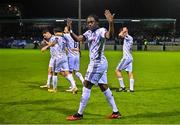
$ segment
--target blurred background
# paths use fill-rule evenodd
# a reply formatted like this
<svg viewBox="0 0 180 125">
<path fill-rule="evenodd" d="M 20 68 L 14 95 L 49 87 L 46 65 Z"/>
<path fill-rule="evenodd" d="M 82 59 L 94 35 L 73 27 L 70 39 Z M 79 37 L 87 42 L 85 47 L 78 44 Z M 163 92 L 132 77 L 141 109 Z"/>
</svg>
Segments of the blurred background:
<svg viewBox="0 0 180 125">
<path fill-rule="evenodd" d="M 175 51 L 180 50 L 180 0 L 50 0 L 52 1 L 34 0 L 29 1 L 27 0 L 0 0 L 0 48 L 32 48 L 37 49 L 42 40 L 42 30 L 47 28 L 51 30 L 55 27 L 58 26 L 63 28 L 66 24 L 66 18 L 72 18 L 74 27 L 73 31 L 79 34 L 83 33 L 86 29 L 86 25 L 85 18 L 90 14 L 95 14 L 99 16 L 100 20 L 100 25 L 104 27 L 109 28 L 104 16 L 104 10 L 109 9 L 113 13 L 115 13 L 115 33 L 114 37 L 106 42 L 106 48 L 112 50 L 117 50 L 122 49 L 122 40 L 118 38 L 118 32 L 121 26 L 127 26 L 129 29 L 130 35 L 132 35 L 134 39 L 134 50 L 142 51 L 143 50 L 148 51 L 146 50 Z M 86 42 L 80 49 L 87 49 L 87 45 Z"/>
</svg>

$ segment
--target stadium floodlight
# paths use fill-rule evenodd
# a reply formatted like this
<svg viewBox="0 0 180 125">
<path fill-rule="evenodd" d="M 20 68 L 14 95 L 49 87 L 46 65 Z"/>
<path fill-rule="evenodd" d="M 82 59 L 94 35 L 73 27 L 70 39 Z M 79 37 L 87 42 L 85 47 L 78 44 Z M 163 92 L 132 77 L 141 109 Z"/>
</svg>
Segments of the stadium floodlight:
<svg viewBox="0 0 180 125">
<path fill-rule="evenodd" d="M 58 20 L 55 21 L 57 22 L 64 22 L 64 20 L 62 19 Z"/>
<path fill-rule="evenodd" d="M 142 20 L 136 20 L 138 19 L 134 20 L 131 20 L 131 22 L 140 22 Z"/>
</svg>

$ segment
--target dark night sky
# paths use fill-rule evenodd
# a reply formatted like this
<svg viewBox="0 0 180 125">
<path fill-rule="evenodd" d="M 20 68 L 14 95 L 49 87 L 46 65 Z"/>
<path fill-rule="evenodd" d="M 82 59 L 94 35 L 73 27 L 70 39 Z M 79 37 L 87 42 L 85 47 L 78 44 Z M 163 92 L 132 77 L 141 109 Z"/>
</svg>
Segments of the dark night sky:
<svg viewBox="0 0 180 125">
<path fill-rule="evenodd" d="M 82 0 L 82 17 L 84 18 L 88 15 L 92 13 L 96 14 L 102 18 L 104 18 L 103 13 L 106 8 L 109 9 L 115 13 L 116 13 L 116 17 L 114 18 L 180 18 L 180 0 Z M 78 0 L 26 0 L 1 0 L 0 4 L 1 3 L 18 3 L 22 5 L 23 7 L 23 18 L 61 18 L 72 17 L 77 18 L 78 12 Z"/>
</svg>

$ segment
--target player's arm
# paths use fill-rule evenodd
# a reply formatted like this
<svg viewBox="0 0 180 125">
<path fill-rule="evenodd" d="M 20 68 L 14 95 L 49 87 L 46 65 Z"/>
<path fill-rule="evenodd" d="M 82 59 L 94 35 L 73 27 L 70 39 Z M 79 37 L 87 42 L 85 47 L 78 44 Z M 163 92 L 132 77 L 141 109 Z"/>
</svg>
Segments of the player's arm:
<svg viewBox="0 0 180 125">
<path fill-rule="evenodd" d="M 75 34 L 72 30 L 72 20 L 68 18 L 67 21 L 67 26 L 70 32 L 71 37 L 77 42 L 82 42 L 82 44 L 85 40 L 84 36 L 83 35 L 79 35 L 79 36 Z"/>
<path fill-rule="evenodd" d="M 49 47 L 53 46 L 58 42 L 47 42 L 46 40 L 46 44 L 48 44 L 42 48 L 41 51 L 42 52 L 46 51 Z"/>
<path fill-rule="evenodd" d="M 105 34 L 105 36 L 108 40 L 111 36 L 112 38 L 114 34 L 114 15 L 116 14 L 110 14 L 112 13 L 108 10 L 105 10 L 105 13 L 104 14 L 109 24 L 109 29 Z"/>
<path fill-rule="evenodd" d="M 47 41 L 44 39 L 43 39 L 40 44 L 40 48 L 42 48 L 47 45 Z"/>
<path fill-rule="evenodd" d="M 72 51 L 79 51 L 79 48 L 73 48 Z"/>
<path fill-rule="evenodd" d="M 123 31 L 119 31 L 121 32 L 118 34 L 118 36 L 123 38 Z"/>
<path fill-rule="evenodd" d="M 41 50 L 41 52 L 45 52 L 50 46 L 51 45 L 48 45 L 44 46 Z"/>
</svg>

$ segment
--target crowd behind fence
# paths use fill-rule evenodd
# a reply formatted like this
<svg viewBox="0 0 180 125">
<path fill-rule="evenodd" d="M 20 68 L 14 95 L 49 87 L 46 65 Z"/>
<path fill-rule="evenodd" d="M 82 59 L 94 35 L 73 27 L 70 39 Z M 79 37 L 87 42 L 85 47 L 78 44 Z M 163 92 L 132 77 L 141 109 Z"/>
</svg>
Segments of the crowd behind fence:
<svg viewBox="0 0 180 125">
<path fill-rule="evenodd" d="M 109 40 L 106 41 L 106 45 L 112 46 L 114 50 L 119 49 L 118 46 L 120 46 L 123 44 L 123 40 L 119 38 L 118 37 L 119 28 L 123 26 L 128 26 L 129 32 L 132 37 L 133 37 L 134 41 L 134 45 L 137 46 L 137 50 L 144 50 L 143 47 L 150 46 L 180 46 L 180 36 L 175 33 L 176 30 L 175 23 L 176 20 L 172 19 L 172 20 L 168 19 L 162 20 L 164 19 L 158 20 L 142 20 L 145 22 L 132 22 L 132 20 L 126 19 L 127 20 L 119 19 L 121 20 L 117 19 L 115 21 L 115 33 L 113 38 Z M 55 27 L 62 27 L 62 29 L 65 25 L 65 20 L 62 20 L 62 22 L 57 22 L 57 20 L 53 19 L 36 19 L 27 20 L 29 19 L 25 19 L 21 21 L 24 24 L 22 25 L 19 24 L 19 21 L 15 20 L 9 20 L 9 22 L 0 20 L 0 48 L 34 48 L 34 49 L 38 48 L 43 38 L 41 33 L 43 29 L 47 28 L 51 30 Z M 102 19 L 101 18 L 100 25 L 107 28 L 108 28 L 107 21 Z M 76 19 L 74 23 L 74 27 L 73 31 L 77 33 L 78 27 L 78 22 Z M 83 19 L 81 29 L 82 27 L 82 32 L 86 31 L 86 26 L 85 19 L 84 21 Z M 86 43 L 85 42 L 84 46 L 85 50 L 87 47 Z"/>
</svg>

